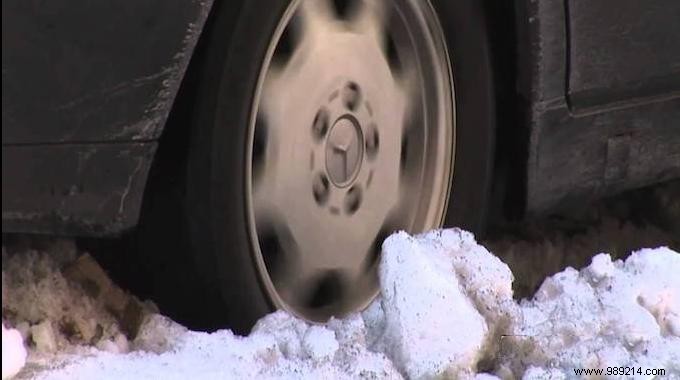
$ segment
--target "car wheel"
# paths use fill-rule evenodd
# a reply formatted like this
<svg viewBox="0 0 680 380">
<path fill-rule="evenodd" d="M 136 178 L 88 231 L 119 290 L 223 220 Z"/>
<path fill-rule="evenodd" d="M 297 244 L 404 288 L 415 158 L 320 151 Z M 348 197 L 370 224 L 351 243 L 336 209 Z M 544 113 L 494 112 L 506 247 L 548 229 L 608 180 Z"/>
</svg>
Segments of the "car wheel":
<svg viewBox="0 0 680 380">
<path fill-rule="evenodd" d="M 185 160 L 171 168 L 155 169 L 164 180 L 150 186 L 140 227 L 140 255 L 153 256 L 154 267 L 161 308 L 174 308 L 190 299 L 197 314 L 210 314 L 240 332 L 246 332 L 259 317 L 278 307 L 315 322 L 361 310 L 377 295 L 377 265 L 383 238 L 397 230 L 418 232 L 441 226 L 446 221 L 471 228 L 479 225 L 487 191 L 492 148 L 493 98 L 482 13 L 474 1 L 377 0 L 373 1 L 289 0 L 216 3 L 210 26 L 204 33 L 199 67 Z"/>
</svg>

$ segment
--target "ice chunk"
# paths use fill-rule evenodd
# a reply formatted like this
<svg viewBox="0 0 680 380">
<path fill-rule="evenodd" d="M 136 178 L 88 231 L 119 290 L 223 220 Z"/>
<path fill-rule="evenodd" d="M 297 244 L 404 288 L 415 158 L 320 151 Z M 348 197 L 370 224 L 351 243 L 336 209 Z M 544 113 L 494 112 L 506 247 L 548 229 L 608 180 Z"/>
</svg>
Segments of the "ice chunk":
<svg viewBox="0 0 680 380">
<path fill-rule="evenodd" d="M 55 334 L 50 320 L 46 320 L 42 322 L 31 327 L 31 331 L 32 339 L 36 346 L 36 349 L 40 352 L 53 352 L 57 350 L 57 343 Z"/>
<path fill-rule="evenodd" d="M 376 342 L 408 378 L 414 379 L 427 378 L 448 374 L 469 373 L 477 363 L 487 330 L 485 321 L 462 291 L 449 256 L 442 250 L 425 244 L 403 232 L 391 236 L 384 242 L 379 274 L 382 293 L 381 306 L 384 313 L 385 331 Z M 371 325 L 380 325 L 373 321 Z"/>
<path fill-rule="evenodd" d="M 607 277 L 611 277 L 615 270 L 615 267 L 612 261 L 610 256 L 607 254 L 598 254 L 592 258 L 590 266 L 589 265 L 588 270 L 592 275 L 593 279 L 597 281 Z"/>
<path fill-rule="evenodd" d="M 333 331 L 321 326 L 311 326 L 306 330 L 302 343 L 303 349 L 312 359 L 317 361 L 324 360 L 330 360 L 337 351 L 339 346 Z"/>
<path fill-rule="evenodd" d="M 129 350 L 129 343 L 126 337 L 122 334 L 118 334 L 111 339 L 105 339 L 100 341 L 96 346 L 98 349 L 112 353 L 118 354 L 127 353 Z"/>
<path fill-rule="evenodd" d="M 184 327 L 166 317 L 159 314 L 149 314 L 141 325 L 137 335 L 132 343 L 134 349 L 153 352 L 159 354 L 172 349 L 183 339 L 188 330 Z"/>
<path fill-rule="evenodd" d="M 288 359 L 305 358 L 305 352 L 302 346 L 302 339 L 308 327 L 307 323 L 295 317 L 284 311 L 278 311 L 264 317 L 257 322 L 252 331 L 252 335 L 267 335 L 274 338 L 281 353 Z"/>
<path fill-rule="evenodd" d="M 18 330 L 12 329 L 6 329 L 4 323 L 2 325 L 2 379 L 9 379 L 18 373 L 24 365 L 26 360 L 27 354 L 21 334 Z"/>
</svg>

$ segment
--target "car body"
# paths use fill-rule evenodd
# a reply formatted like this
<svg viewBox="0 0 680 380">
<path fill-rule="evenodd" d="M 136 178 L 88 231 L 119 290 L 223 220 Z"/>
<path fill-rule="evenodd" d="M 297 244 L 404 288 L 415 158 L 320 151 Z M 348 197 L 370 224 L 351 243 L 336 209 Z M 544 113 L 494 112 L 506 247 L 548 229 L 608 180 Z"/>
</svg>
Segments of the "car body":
<svg viewBox="0 0 680 380">
<path fill-rule="evenodd" d="M 2 152 L 3 164 L 3 232 L 18 232 L 100 236 L 116 235 L 137 225 L 147 176 L 161 135 L 213 4 L 209 1 L 148 1 L 113 4 L 78 2 L 42 4 L 3 0 L 3 74 Z M 680 23 L 680 4 L 673 0 L 634 1 L 524 0 L 500 7 L 487 1 L 492 33 L 499 75 L 505 75 L 504 103 L 498 135 L 500 161 L 511 178 L 510 190 L 524 200 L 519 212 L 542 213 L 571 200 L 604 195 L 680 176 Z"/>
</svg>

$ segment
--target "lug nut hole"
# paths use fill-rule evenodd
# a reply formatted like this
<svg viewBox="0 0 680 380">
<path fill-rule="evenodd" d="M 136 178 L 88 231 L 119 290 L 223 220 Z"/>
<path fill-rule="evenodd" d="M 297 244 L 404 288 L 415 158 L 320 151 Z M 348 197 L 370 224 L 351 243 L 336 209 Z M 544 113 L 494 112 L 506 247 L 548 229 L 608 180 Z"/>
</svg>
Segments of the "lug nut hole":
<svg viewBox="0 0 680 380">
<path fill-rule="evenodd" d="M 350 188 L 347 193 L 345 197 L 344 205 L 346 213 L 350 215 L 354 214 L 360 207 L 362 200 L 362 192 L 359 186 L 355 185 Z"/>
<path fill-rule="evenodd" d="M 373 123 L 368 127 L 365 138 L 366 152 L 368 158 L 371 159 L 375 158 L 379 148 L 379 137 L 378 130 L 375 124 Z"/>
<path fill-rule="evenodd" d="M 321 107 L 316 114 L 312 125 L 312 131 L 314 138 L 318 141 L 324 138 L 328 130 L 329 126 L 329 111 L 325 107 Z"/>
<path fill-rule="evenodd" d="M 325 174 L 320 173 L 315 176 L 312 187 L 314 198 L 318 205 L 324 205 L 327 201 L 329 197 L 330 189 L 330 184 L 328 179 Z"/>
<path fill-rule="evenodd" d="M 346 108 L 351 111 L 355 111 L 358 107 L 361 100 L 361 91 L 358 85 L 354 82 L 348 82 L 345 86 L 342 92 L 342 97 L 343 103 Z"/>
</svg>

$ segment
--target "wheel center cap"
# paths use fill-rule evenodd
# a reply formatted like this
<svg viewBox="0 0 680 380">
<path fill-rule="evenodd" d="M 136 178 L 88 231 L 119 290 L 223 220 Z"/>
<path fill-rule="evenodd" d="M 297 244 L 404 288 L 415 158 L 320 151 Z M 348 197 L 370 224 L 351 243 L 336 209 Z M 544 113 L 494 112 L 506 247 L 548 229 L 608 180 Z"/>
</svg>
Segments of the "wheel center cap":
<svg viewBox="0 0 680 380">
<path fill-rule="evenodd" d="M 331 128 L 326 144 L 326 169 L 329 177 L 334 184 L 339 187 L 344 187 L 350 184 L 355 178 L 360 168 L 363 154 L 363 136 L 357 121 L 352 116 L 343 116 L 337 120 Z"/>
</svg>

